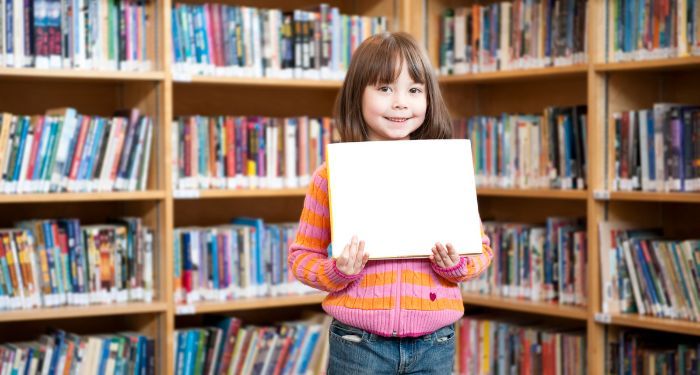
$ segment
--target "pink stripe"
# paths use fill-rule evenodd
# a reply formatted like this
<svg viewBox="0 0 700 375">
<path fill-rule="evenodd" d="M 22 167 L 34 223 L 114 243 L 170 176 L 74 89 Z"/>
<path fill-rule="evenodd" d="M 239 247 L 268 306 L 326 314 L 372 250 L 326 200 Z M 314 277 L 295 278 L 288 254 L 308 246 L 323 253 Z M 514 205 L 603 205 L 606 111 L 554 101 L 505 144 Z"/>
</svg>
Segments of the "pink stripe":
<svg viewBox="0 0 700 375">
<path fill-rule="evenodd" d="M 314 179 L 313 181 L 314 185 L 320 189 L 325 193 L 329 192 L 328 191 L 328 183 L 327 179 L 321 176 L 319 172 L 314 175 Z"/>
<path fill-rule="evenodd" d="M 430 293 L 436 293 L 437 298 L 447 298 L 452 299 L 461 298 L 461 292 L 457 286 L 451 287 L 444 287 L 439 284 L 435 279 L 432 287 L 409 284 L 401 284 L 402 288 L 401 295 L 419 298 L 430 298 Z M 360 282 L 349 286 L 346 290 L 349 296 L 355 298 L 378 298 L 392 295 L 392 291 L 396 288 L 396 284 L 390 284 L 378 286 L 364 287 L 360 287 Z"/>
<path fill-rule="evenodd" d="M 324 240 L 330 238 L 330 233 L 327 229 L 320 228 L 309 223 L 304 221 L 302 221 L 299 226 L 299 232 L 303 234 L 304 236 L 312 238 Z"/>
<path fill-rule="evenodd" d="M 318 215 L 325 217 L 330 217 L 329 209 L 326 205 L 322 204 L 316 200 L 314 196 L 307 196 L 304 202 L 304 208 L 305 208 Z"/>
</svg>

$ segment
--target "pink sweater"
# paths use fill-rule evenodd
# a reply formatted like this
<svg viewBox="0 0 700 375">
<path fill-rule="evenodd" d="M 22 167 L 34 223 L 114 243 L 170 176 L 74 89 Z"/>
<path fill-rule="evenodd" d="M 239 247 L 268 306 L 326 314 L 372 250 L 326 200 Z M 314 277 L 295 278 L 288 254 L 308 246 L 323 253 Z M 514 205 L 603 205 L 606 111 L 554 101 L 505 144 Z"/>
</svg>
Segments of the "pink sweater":
<svg viewBox="0 0 700 375">
<path fill-rule="evenodd" d="M 488 237 L 482 236 L 483 253 L 475 256 L 462 256 L 458 264 L 449 268 L 442 268 L 434 264 L 428 258 L 397 260 L 370 260 L 358 275 L 347 275 L 338 270 L 334 259 L 328 257 L 327 248 L 331 241 L 328 193 L 327 168 L 324 163 L 314 174 L 306 197 L 295 242 L 290 247 L 288 260 L 289 266 L 296 278 L 305 284 L 330 293 L 323 301 L 322 306 L 327 313 L 343 323 L 383 336 L 414 337 L 430 333 L 457 320 L 463 315 L 464 307 L 461 293 L 458 283 L 476 277 L 489 266 L 493 256 Z"/>
</svg>

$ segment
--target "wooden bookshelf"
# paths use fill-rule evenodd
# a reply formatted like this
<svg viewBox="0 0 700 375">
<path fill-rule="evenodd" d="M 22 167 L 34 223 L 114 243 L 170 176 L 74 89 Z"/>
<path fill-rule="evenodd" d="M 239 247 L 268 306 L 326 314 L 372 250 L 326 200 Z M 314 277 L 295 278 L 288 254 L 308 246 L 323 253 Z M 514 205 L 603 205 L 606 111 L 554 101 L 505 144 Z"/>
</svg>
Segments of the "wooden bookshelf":
<svg viewBox="0 0 700 375">
<path fill-rule="evenodd" d="M 153 117 L 156 126 L 147 190 L 142 192 L 79 193 L 0 195 L 0 208 L 7 223 L 29 215 L 53 218 L 68 214 L 94 221 L 108 216 L 113 211 L 140 215 L 146 224 L 155 229 L 158 244 L 155 271 L 157 302 L 85 307 L 68 307 L 0 312 L 0 323 L 64 324 L 68 327 L 80 326 L 83 321 L 99 319 L 100 324 L 88 325 L 87 332 L 101 333 L 127 326 L 152 335 L 156 340 L 157 373 L 172 374 L 173 344 L 176 316 L 272 309 L 289 309 L 320 304 L 323 294 L 176 305 L 173 296 L 173 228 L 186 225 L 211 225 L 224 222 L 237 215 L 260 216 L 269 221 L 297 220 L 306 189 L 205 190 L 185 191 L 172 189 L 171 141 L 172 119 L 181 115 L 330 116 L 341 81 L 333 81 L 227 77 L 204 77 L 172 74 L 171 9 L 175 1 L 167 0 L 151 4 L 150 13 L 158 21 L 149 36 L 149 47 L 156 59 L 153 72 L 120 72 L 0 68 L 0 110 L 20 114 L 44 113 L 49 108 L 72 106 L 82 113 L 108 115 L 117 109 L 135 107 Z M 641 224 L 661 222 L 669 233 L 697 232 L 697 222 L 684 222 L 675 211 L 690 217 L 695 212 L 700 193 L 610 192 L 610 151 L 603 145 L 611 112 L 647 107 L 658 101 L 683 101 L 700 104 L 700 57 L 693 57 L 637 62 L 605 63 L 604 2 L 589 0 L 589 64 L 584 65 L 439 77 L 443 94 L 453 117 L 510 113 L 538 113 L 548 106 L 588 105 L 588 190 L 522 189 L 478 188 L 482 212 L 502 220 L 520 220 L 537 223 L 547 216 L 564 215 L 586 217 L 588 237 L 588 308 L 582 308 L 464 293 L 465 304 L 495 310 L 586 322 L 587 354 L 590 375 L 603 373 L 605 329 L 608 325 L 700 336 L 700 323 L 626 315 L 597 316 L 601 303 L 597 222 L 604 220 L 628 220 Z M 407 30 L 427 47 L 432 63 L 437 66 L 439 46 L 439 14 L 447 7 L 472 4 L 465 0 L 427 0 L 398 1 L 340 0 L 330 2 L 345 13 L 389 16 L 391 30 Z M 228 4 L 290 9 L 306 7 L 317 2 L 269 0 L 223 0 Z M 609 191 L 605 198 L 596 197 L 595 191 Z"/>
</svg>

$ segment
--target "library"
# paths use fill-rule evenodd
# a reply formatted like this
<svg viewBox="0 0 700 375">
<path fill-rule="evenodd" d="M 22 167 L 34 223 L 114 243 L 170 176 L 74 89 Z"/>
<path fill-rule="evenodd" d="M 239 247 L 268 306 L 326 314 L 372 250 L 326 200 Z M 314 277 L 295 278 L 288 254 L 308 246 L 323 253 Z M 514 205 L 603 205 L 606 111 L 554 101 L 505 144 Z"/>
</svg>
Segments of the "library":
<svg viewBox="0 0 700 375">
<path fill-rule="evenodd" d="M 464 316 L 454 323 L 454 374 L 690 374 L 700 372 L 700 76 L 700 3 L 696 0 L 482 0 L 333 0 L 323 3 L 305 0 L 195 0 L 184 2 L 169 0 L 2 0 L 0 8 L 0 373 L 132 374 L 325 374 L 331 360 L 329 332 L 333 318 L 323 311 L 326 305 L 393 309 L 394 300 L 379 299 L 357 305 L 300 282 L 293 271 L 306 261 L 289 262 L 291 247 L 309 216 L 329 216 L 328 207 L 309 199 L 326 158 L 326 145 L 340 141 L 335 106 L 355 51 L 368 37 L 388 32 L 409 33 L 426 52 L 451 119 L 452 138 L 470 139 L 480 218 L 494 259 L 482 274 L 457 284 L 462 298 Z M 411 278 L 450 283 L 438 273 L 393 274 L 397 282 Z M 391 282 L 376 274 L 351 281 L 360 285 Z M 336 283 L 322 274 L 299 279 Z M 419 306 L 419 299 L 395 304 Z"/>
</svg>

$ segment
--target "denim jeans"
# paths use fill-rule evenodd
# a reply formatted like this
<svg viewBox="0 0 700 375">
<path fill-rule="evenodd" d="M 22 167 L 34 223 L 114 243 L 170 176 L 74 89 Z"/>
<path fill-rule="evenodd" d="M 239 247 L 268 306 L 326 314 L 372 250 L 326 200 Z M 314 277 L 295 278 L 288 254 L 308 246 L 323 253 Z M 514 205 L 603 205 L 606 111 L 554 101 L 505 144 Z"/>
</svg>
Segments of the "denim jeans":
<svg viewBox="0 0 700 375">
<path fill-rule="evenodd" d="M 418 337 L 382 337 L 351 326 L 346 325 L 334 319 L 330 327 L 329 338 L 330 352 L 327 375 L 392 374 L 423 374 L 448 375 L 453 373 L 455 354 L 455 338 L 454 325 L 449 325 L 439 329 L 433 333 Z"/>
</svg>

